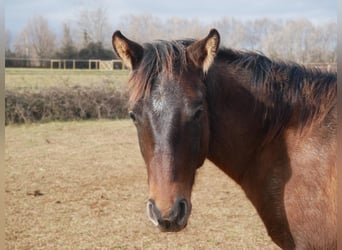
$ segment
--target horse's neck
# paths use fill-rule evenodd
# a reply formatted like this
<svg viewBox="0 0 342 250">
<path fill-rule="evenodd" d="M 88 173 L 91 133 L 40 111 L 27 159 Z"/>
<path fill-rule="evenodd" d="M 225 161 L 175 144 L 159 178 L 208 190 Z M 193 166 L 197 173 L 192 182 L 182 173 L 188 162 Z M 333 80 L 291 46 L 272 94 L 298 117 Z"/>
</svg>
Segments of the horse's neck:
<svg viewBox="0 0 342 250">
<path fill-rule="evenodd" d="M 334 114 L 334 107 L 336 92 L 336 86 L 332 84 L 329 86 L 321 85 L 327 89 L 327 96 L 319 100 L 313 99 L 311 102 L 307 103 L 299 97 L 292 103 L 290 108 L 283 103 L 277 102 L 272 104 L 268 103 L 268 106 L 273 108 L 266 108 L 265 103 L 277 101 L 273 96 L 267 96 L 267 93 L 255 93 L 250 83 L 251 81 L 247 71 L 244 76 L 243 72 L 238 74 L 227 66 L 214 65 L 208 74 L 206 83 L 207 87 L 207 98 L 210 121 L 210 141 L 208 157 L 213 162 L 236 181 L 240 183 L 241 179 L 245 173 L 246 169 L 260 161 L 260 152 L 266 152 L 271 151 L 279 154 L 279 156 L 274 155 L 273 158 L 280 157 L 281 159 L 284 150 L 272 150 L 278 147 L 284 147 L 283 137 L 286 130 L 290 129 L 310 137 L 319 132 L 318 130 L 321 125 L 329 127 L 325 122 L 332 122 L 337 119 L 329 116 L 330 113 Z M 308 113 L 307 117 L 303 117 L 303 108 L 304 107 L 304 114 Z M 268 151 L 264 149 L 268 146 Z"/>
<path fill-rule="evenodd" d="M 208 159 L 212 161 L 232 178 L 239 183 L 244 174 L 245 170 L 253 160 L 262 143 L 265 138 L 266 133 L 263 126 L 262 116 L 255 115 L 260 111 L 256 105 L 256 101 L 254 97 L 233 78 L 227 78 L 227 74 L 213 70 L 211 75 L 208 75 L 207 88 L 208 104 L 210 124 L 210 141 Z"/>
</svg>

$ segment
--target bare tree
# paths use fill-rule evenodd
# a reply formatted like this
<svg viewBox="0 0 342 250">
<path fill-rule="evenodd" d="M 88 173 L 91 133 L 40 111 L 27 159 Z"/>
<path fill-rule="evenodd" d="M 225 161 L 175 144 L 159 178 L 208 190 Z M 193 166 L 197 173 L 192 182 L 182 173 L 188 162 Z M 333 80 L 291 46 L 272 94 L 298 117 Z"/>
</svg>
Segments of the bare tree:
<svg viewBox="0 0 342 250">
<path fill-rule="evenodd" d="M 272 57 L 274 57 L 289 60 L 293 60 L 301 63 L 324 62 L 336 62 L 337 34 L 337 27 L 336 23 L 329 23 L 317 26 L 305 18 L 301 20 L 290 20 L 285 23 L 272 32 L 267 33 L 262 39 L 262 45 L 266 53 Z"/>
<path fill-rule="evenodd" d="M 108 32 L 110 32 L 110 26 L 108 21 L 107 12 L 105 8 L 99 8 L 94 10 L 82 10 L 79 14 L 77 21 L 79 37 L 79 40 L 82 41 L 79 45 L 85 48 L 90 42 L 97 43 L 101 42 L 104 46 L 109 47 L 111 43 L 110 39 L 108 39 Z"/>
<path fill-rule="evenodd" d="M 165 25 L 162 19 L 158 17 L 151 15 L 129 15 L 122 17 L 120 22 L 117 28 L 122 30 L 129 36 L 134 40 L 140 42 L 146 42 L 151 41 L 157 39 L 168 39 L 167 33 L 166 29 L 168 29 L 170 25 Z M 174 38 L 176 37 L 171 37 Z"/>
<path fill-rule="evenodd" d="M 22 55 L 40 58 L 48 58 L 54 53 L 55 49 L 55 35 L 49 28 L 47 19 L 41 16 L 36 16 L 31 19 L 23 30 L 17 38 L 15 44 L 15 51 Z"/>
<path fill-rule="evenodd" d="M 130 15 L 126 16 L 123 16 L 117 28 L 122 30 L 129 36 L 134 40 L 141 42 L 145 42 L 154 40 L 159 39 L 171 39 L 194 38 L 198 38 L 205 35 L 209 27 L 203 24 L 197 19 L 188 19 L 176 17 L 172 17 L 167 19 L 162 19 L 158 17 L 151 15 Z"/>
<path fill-rule="evenodd" d="M 207 33 L 210 28 L 208 27 L 197 19 L 187 19 L 175 17 L 174 17 L 166 20 L 166 21 L 163 25 L 163 27 L 168 27 L 165 29 L 165 33 L 168 39 L 181 38 L 199 38 L 203 36 Z M 181 33 L 178 31 L 182 31 Z"/>
<path fill-rule="evenodd" d="M 26 30 L 24 30 L 17 36 L 16 36 L 14 44 L 14 50 L 17 57 L 26 58 L 33 57 L 33 50 L 31 45 L 29 42 L 28 35 Z"/>
<path fill-rule="evenodd" d="M 320 25 L 316 27 L 316 33 L 313 35 L 312 40 L 313 41 L 315 45 L 314 49 L 311 54 L 312 54 L 313 58 L 311 58 L 312 61 L 317 62 L 323 62 L 321 61 L 330 62 L 336 62 L 337 60 L 337 24 L 336 22 L 332 22 L 324 25 Z"/>
<path fill-rule="evenodd" d="M 235 49 L 252 50 L 258 50 L 271 57 L 280 59 L 296 61 L 300 63 L 317 62 L 336 62 L 337 38 L 337 27 L 336 23 L 324 24 L 316 27 L 312 22 L 306 19 L 292 20 L 285 21 L 281 20 L 260 19 L 245 21 L 228 17 L 224 17 L 209 24 L 204 24 L 196 19 L 189 20 L 184 18 L 174 17 L 164 20 L 154 16 L 148 15 L 130 15 L 121 18 L 121 22 L 117 28 L 122 30 L 130 37 L 134 40 L 141 42 L 151 41 L 156 39 L 197 38 L 203 36 L 210 28 L 215 27 L 220 31 L 222 45 L 228 47 Z"/>
<path fill-rule="evenodd" d="M 225 17 L 220 20 L 214 23 L 215 27 L 216 27 L 220 30 L 222 39 L 222 44 L 225 46 L 230 47 L 236 49 L 242 49 L 242 48 L 246 49 L 247 44 L 246 43 L 246 38 L 247 34 L 246 32 L 246 28 L 243 22 L 239 20 L 234 18 Z"/>
<path fill-rule="evenodd" d="M 61 42 L 61 46 L 59 50 L 58 55 L 60 58 L 67 59 L 72 59 L 77 57 L 77 49 L 74 43 L 74 41 L 72 36 L 71 25 L 68 23 L 63 23 L 63 36 Z"/>
<path fill-rule="evenodd" d="M 121 21 L 116 25 L 116 29 L 122 30 L 126 35 L 139 42 L 145 42 L 157 39 L 169 39 L 198 38 L 204 36 L 209 29 L 214 27 L 218 29 L 221 35 L 221 45 L 235 49 L 259 50 L 270 57 L 296 61 L 301 63 L 316 62 L 337 62 L 337 26 L 336 22 L 315 25 L 307 19 L 282 21 L 283 20 L 260 19 L 245 21 L 228 17 L 224 17 L 211 23 L 203 23 L 198 19 L 191 19 L 175 17 L 164 19 L 151 15 L 129 15 L 121 17 Z M 78 38 L 76 45 L 70 24 L 64 24 L 62 41 L 60 49 L 61 54 L 66 53 L 63 58 L 68 54 L 74 53 L 75 49 L 87 48 L 91 44 L 97 44 L 111 49 L 111 35 L 113 31 L 108 23 L 107 12 L 103 7 L 93 10 L 84 10 L 79 13 L 76 26 Z M 23 56 L 47 57 L 54 49 L 55 36 L 50 30 L 46 19 L 42 17 L 37 17 L 30 20 L 26 27 L 15 40 L 15 52 Z M 6 34 L 6 39 L 11 36 Z"/>
</svg>

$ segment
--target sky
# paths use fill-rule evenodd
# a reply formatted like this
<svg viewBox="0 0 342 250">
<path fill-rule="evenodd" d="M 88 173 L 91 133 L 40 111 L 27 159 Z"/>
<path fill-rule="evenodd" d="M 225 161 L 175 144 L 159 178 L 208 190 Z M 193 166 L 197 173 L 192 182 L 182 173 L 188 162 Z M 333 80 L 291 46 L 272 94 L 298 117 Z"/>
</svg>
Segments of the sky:
<svg viewBox="0 0 342 250">
<path fill-rule="evenodd" d="M 178 17 L 187 18 L 191 19 L 195 18 L 206 23 L 221 19 L 223 17 L 232 17 L 243 20 L 247 20 L 259 18 L 282 19 L 290 19 L 307 18 L 313 22 L 318 23 L 332 21 L 336 21 L 337 17 L 337 0 L 205 0 L 207 1 L 199 0 L 26 0 L 5 0 L 5 29 L 10 31 L 13 36 L 19 33 L 25 26 L 29 19 L 35 16 L 44 16 L 48 21 L 50 26 L 56 33 L 61 32 L 63 22 L 70 21 L 76 21 L 79 13 L 83 10 L 90 10 L 100 8 L 104 8 L 108 11 L 109 22 L 113 25 L 113 29 L 120 19 L 126 15 L 131 15 L 150 14 L 161 18 Z"/>
</svg>

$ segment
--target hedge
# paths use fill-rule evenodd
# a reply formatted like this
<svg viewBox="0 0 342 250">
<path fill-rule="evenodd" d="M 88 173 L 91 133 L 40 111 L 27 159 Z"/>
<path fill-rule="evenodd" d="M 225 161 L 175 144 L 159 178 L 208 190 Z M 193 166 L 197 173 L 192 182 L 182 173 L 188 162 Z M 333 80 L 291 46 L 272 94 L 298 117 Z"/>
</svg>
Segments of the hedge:
<svg viewBox="0 0 342 250">
<path fill-rule="evenodd" d="M 73 87 L 53 87 L 42 89 L 38 91 L 28 90 L 22 91 L 6 90 L 5 97 L 5 124 L 34 122 L 63 121 L 93 119 L 119 119 L 127 117 L 127 96 L 125 92 L 116 89 L 108 86 L 86 87 L 75 86 Z"/>
</svg>

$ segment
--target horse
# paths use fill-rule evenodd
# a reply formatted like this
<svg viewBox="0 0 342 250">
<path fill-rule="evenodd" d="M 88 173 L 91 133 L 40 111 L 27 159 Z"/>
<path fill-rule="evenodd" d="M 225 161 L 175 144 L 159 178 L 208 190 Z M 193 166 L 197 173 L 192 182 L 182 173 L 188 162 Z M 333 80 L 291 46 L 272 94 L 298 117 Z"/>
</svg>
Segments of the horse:
<svg viewBox="0 0 342 250">
<path fill-rule="evenodd" d="M 140 150 L 147 169 L 149 196 L 147 203 L 147 215 L 150 221 L 163 232 L 177 232 L 186 227 L 191 210 L 191 194 L 197 169 L 201 167 L 206 159 L 212 162 L 239 185 L 255 208 L 273 242 L 283 249 L 337 249 L 337 204 L 336 199 L 337 171 L 336 158 L 337 104 L 337 74 L 306 67 L 297 63 L 271 59 L 260 52 L 236 50 L 220 46 L 220 33 L 213 28 L 203 39 L 189 39 L 168 41 L 160 40 L 143 44 L 130 40 L 119 31 L 114 32 L 112 39 L 113 48 L 130 72 L 128 105 L 129 115 L 136 127 Z"/>
</svg>

